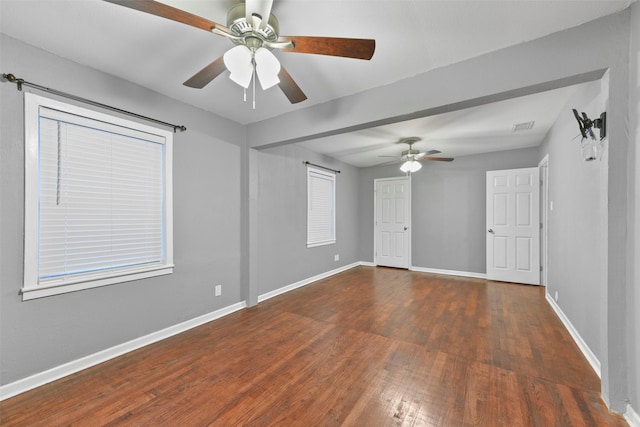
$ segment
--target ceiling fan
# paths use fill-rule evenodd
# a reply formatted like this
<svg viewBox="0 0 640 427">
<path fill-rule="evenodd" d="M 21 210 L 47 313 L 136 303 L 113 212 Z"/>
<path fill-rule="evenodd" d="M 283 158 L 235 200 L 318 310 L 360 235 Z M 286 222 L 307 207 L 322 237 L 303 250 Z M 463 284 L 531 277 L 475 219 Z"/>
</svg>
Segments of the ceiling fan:
<svg viewBox="0 0 640 427">
<path fill-rule="evenodd" d="M 422 152 L 413 148 L 412 145 L 422 139 L 418 137 L 407 137 L 399 140 L 398 143 L 405 143 L 409 145 L 409 149 L 402 152 L 398 160 L 404 162 L 400 168 L 402 172 L 415 172 L 421 169 L 422 166 L 419 160 L 436 161 L 450 162 L 454 160 L 454 158 L 442 157 L 432 157 L 433 154 L 440 154 L 440 150 L 430 150 L 426 152 Z M 396 156 L 379 156 L 382 157 L 398 157 Z"/>
<path fill-rule="evenodd" d="M 254 94 L 256 75 L 264 91 L 277 84 L 291 103 L 298 103 L 308 98 L 271 51 L 276 48 L 286 52 L 318 54 L 367 60 L 372 58 L 375 48 L 375 40 L 367 39 L 303 36 L 280 36 L 278 19 L 271 13 L 273 0 L 247 0 L 231 8 L 227 15 L 227 25 L 224 26 L 196 15 L 153 0 L 103 0 L 105 1 L 185 24 L 228 38 L 235 46 L 187 80 L 182 84 L 194 88 L 202 88 L 226 70 L 230 70 L 230 78 L 246 90 L 253 80 Z"/>
</svg>

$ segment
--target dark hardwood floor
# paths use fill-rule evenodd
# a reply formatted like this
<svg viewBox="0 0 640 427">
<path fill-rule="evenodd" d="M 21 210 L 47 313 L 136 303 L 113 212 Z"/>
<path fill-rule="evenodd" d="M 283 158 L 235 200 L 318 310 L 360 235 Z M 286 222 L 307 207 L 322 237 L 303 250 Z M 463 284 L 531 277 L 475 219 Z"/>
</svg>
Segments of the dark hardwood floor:
<svg viewBox="0 0 640 427">
<path fill-rule="evenodd" d="M 56 425 L 169 426 L 272 426 L 626 426 L 622 417 L 608 412 L 599 394 L 600 381 L 545 300 L 543 288 L 382 268 L 358 267 L 136 351 L 0 403 L 0 423 L 7 426 Z"/>
</svg>

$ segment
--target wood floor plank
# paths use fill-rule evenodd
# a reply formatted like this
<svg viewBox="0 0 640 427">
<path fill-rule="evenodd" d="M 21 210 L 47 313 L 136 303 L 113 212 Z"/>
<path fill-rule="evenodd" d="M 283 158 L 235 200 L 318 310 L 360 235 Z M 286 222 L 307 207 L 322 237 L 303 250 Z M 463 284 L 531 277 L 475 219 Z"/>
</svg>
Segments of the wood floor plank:
<svg viewBox="0 0 640 427">
<path fill-rule="evenodd" d="M 143 348 L 0 403 L 1 426 L 241 426 L 601 426 L 626 426 L 621 416 L 608 412 L 599 394 L 600 381 L 546 301 L 543 288 L 383 268 L 357 267 Z"/>
</svg>

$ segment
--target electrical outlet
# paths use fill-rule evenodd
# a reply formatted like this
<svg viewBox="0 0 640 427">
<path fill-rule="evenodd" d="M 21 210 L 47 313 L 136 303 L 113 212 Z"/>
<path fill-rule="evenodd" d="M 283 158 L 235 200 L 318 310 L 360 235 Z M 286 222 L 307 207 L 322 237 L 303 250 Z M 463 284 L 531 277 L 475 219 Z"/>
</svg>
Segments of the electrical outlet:
<svg viewBox="0 0 640 427">
<path fill-rule="evenodd" d="M 337 261 L 335 262 L 339 261 L 339 254 L 335 254 L 334 257 L 334 261 Z"/>
<path fill-rule="evenodd" d="M 558 296 L 558 291 L 555 291 L 555 300 L 557 303 L 558 299 L 559 295 Z"/>
<path fill-rule="evenodd" d="M 222 290 L 222 289 L 221 285 L 216 285 L 215 288 L 215 296 L 221 296 Z"/>
</svg>

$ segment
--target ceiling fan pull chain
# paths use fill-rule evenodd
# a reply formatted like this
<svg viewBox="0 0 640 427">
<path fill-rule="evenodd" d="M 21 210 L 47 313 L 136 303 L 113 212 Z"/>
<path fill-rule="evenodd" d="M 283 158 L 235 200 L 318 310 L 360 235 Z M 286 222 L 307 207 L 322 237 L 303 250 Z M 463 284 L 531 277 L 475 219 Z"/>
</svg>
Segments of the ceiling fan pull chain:
<svg viewBox="0 0 640 427">
<path fill-rule="evenodd" d="M 253 68 L 252 88 L 253 94 L 252 93 L 253 98 L 253 108 L 255 111 L 256 105 L 255 94 L 256 80 L 256 76 L 255 65 Z"/>
</svg>

